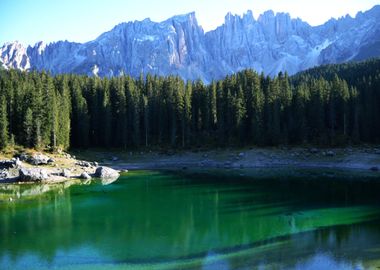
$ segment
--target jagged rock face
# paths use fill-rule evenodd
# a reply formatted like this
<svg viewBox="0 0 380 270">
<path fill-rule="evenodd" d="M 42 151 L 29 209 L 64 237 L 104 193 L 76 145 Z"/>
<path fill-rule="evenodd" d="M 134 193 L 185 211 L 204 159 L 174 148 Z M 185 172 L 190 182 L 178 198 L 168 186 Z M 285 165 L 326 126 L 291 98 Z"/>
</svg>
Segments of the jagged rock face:
<svg viewBox="0 0 380 270">
<path fill-rule="evenodd" d="M 23 46 L 23 45 L 17 42 L 13 42 L 15 43 L 7 43 L 3 45 L 0 49 L 0 61 L 5 68 L 12 68 L 26 70 L 30 69 L 30 59 L 27 54 L 26 50 Z"/>
<path fill-rule="evenodd" d="M 19 43 L 8 43 L 0 48 L 0 65 L 6 68 L 15 68 L 23 70 L 47 70 L 54 74 L 72 73 L 101 76 L 116 76 L 122 74 L 127 74 L 137 77 L 141 74 L 178 75 L 185 79 L 201 79 L 208 82 L 249 67 L 273 76 L 282 71 L 291 74 L 320 64 L 337 63 L 353 60 L 361 60 L 380 55 L 380 6 L 376 6 L 365 13 L 358 13 L 355 19 L 347 16 L 338 20 L 333 19 L 321 26 L 313 27 L 298 19 L 292 19 L 289 14 L 267 11 L 255 20 L 250 10 L 242 16 L 227 14 L 224 24 L 213 31 L 205 33 L 198 24 L 194 13 L 174 17 L 160 23 L 153 22 L 149 20 L 122 23 L 110 31 L 103 34 L 93 41 L 82 44 L 62 41 L 47 45 L 41 42 L 32 47 L 25 48 Z"/>
</svg>

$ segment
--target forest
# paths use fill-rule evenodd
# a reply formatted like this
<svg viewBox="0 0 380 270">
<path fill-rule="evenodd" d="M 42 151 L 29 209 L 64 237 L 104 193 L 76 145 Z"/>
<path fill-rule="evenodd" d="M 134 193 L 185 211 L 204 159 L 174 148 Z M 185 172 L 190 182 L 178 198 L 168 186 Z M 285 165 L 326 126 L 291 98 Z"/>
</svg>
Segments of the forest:
<svg viewBox="0 0 380 270">
<path fill-rule="evenodd" d="M 0 70 L 0 149 L 17 145 L 29 148 L 50 149 L 86 148 L 90 147 L 132 149 L 147 147 L 189 148 L 202 147 L 298 145 L 310 144 L 324 146 L 338 146 L 365 143 L 380 143 L 380 60 L 371 60 L 367 62 L 325 66 L 309 70 L 291 77 L 282 73 L 272 78 L 251 70 L 245 70 L 206 85 L 202 81 L 186 82 L 176 76 L 163 77 L 147 75 L 136 79 L 128 76 L 104 78 L 75 75 L 51 75 L 45 72 L 22 72 L 14 70 Z"/>
</svg>

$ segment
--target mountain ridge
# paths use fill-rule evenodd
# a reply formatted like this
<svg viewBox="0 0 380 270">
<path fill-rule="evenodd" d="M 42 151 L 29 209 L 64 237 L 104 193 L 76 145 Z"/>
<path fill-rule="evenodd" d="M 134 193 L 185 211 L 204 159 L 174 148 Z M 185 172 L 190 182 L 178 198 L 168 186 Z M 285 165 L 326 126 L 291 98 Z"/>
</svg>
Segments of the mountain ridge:
<svg viewBox="0 0 380 270">
<path fill-rule="evenodd" d="M 94 40 L 84 43 L 61 41 L 49 43 L 39 42 L 32 46 L 24 47 L 20 42 L 6 43 L 0 48 L 0 60 L 4 68 L 14 68 L 22 70 L 46 70 L 53 74 L 72 73 L 108 77 L 126 74 L 136 77 L 141 74 L 178 75 L 185 79 L 200 79 L 206 82 L 220 78 L 243 69 L 249 68 L 274 76 L 280 71 L 292 74 L 318 65 L 359 60 L 380 56 L 380 4 L 365 12 L 358 12 L 354 19 L 348 15 L 335 19 L 331 19 L 319 26 L 312 26 L 298 18 L 292 18 L 289 13 L 266 11 L 255 19 L 250 9 L 242 15 L 226 14 L 224 23 L 215 29 L 207 32 L 199 25 L 194 12 L 175 16 L 161 22 L 154 22 L 149 19 L 118 24 L 109 31 L 103 33 Z"/>
</svg>

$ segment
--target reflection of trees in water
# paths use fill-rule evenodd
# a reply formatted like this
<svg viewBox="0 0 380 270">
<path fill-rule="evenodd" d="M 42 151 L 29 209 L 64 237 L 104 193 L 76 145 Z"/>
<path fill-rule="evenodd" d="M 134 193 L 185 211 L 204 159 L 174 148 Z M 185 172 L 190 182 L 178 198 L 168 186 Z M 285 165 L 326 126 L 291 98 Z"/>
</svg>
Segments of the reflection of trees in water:
<svg viewBox="0 0 380 270">
<path fill-rule="evenodd" d="M 322 193 L 319 200 L 314 192 L 327 191 L 322 189 L 304 194 L 306 187 L 296 188 L 293 184 L 285 183 L 276 186 L 274 181 L 263 184 L 232 179 L 232 183 L 219 183 L 203 181 L 190 181 L 162 174 L 145 177 L 129 177 L 109 186 L 93 185 L 86 187 L 77 186 L 70 190 L 63 188 L 49 192 L 33 200 L 26 200 L 13 204 L 0 205 L 0 259 L 7 251 L 16 260 L 20 255 L 34 253 L 46 261 L 56 260 L 55 255 L 59 252 L 66 252 L 75 258 L 75 251 L 86 245 L 101 254 L 101 259 L 113 262 L 135 261 L 142 262 L 147 258 L 158 261 L 170 259 L 194 257 L 201 259 L 211 251 L 223 254 L 233 254 L 247 250 L 249 255 L 230 259 L 230 265 L 244 265 L 245 259 L 257 266 L 260 262 L 259 258 L 263 258 L 269 262 L 283 262 L 312 256 L 320 248 L 324 250 L 355 249 L 351 244 L 363 238 L 363 248 L 366 238 L 374 234 L 361 231 L 343 227 L 334 227 L 313 233 L 301 233 L 325 226 L 334 226 L 338 224 L 354 224 L 371 218 L 372 209 L 362 208 L 355 209 L 347 208 L 329 210 L 328 206 L 321 203 L 325 198 Z M 265 246 L 258 257 L 256 251 Z M 308 198 L 312 201 L 308 203 L 301 203 Z M 300 195 L 295 200 L 293 195 Z M 380 238 L 375 235 L 376 242 Z"/>
<path fill-rule="evenodd" d="M 0 228 L 0 256 L 6 253 L 12 258 L 16 258 L 22 254 L 37 253 L 47 260 L 51 259 L 55 254 L 55 247 L 64 245 L 69 238 L 61 235 L 59 228 L 65 227 L 69 229 L 72 225 L 72 207 L 70 197 L 69 183 L 64 184 L 50 185 L 24 185 L 12 187 L 14 194 L 20 194 L 19 198 L 17 202 L 1 204 L 0 209 L 1 225 Z M 70 246 L 69 241 L 65 245 Z"/>
</svg>

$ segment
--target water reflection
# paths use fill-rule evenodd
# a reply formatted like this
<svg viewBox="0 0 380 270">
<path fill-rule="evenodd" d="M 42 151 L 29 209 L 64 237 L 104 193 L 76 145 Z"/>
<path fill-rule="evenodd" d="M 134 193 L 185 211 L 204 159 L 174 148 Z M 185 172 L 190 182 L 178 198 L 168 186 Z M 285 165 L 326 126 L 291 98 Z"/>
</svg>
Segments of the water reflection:
<svg viewBox="0 0 380 270">
<path fill-rule="evenodd" d="M 11 203 L 0 203 L 0 268 L 21 269 L 24 262 L 29 264 L 31 269 L 58 267 L 68 264 L 77 268 L 106 265 L 110 267 L 121 268 L 150 264 L 155 267 L 178 269 L 242 269 L 253 266 L 262 269 L 312 269 L 318 260 L 323 267 L 331 259 L 336 267 L 347 265 L 354 268 L 359 264 L 366 267 L 380 256 L 380 231 L 379 223 L 380 211 L 377 194 L 379 186 L 376 182 L 365 183 L 323 182 L 313 182 L 292 178 L 284 180 L 269 179 L 262 181 L 241 177 L 202 175 L 180 175 L 171 173 L 137 172 L 121 178 L 111 185 L 104 186 L 96 183 L 86 186 L 74 185 L 68 189 L 58 189 L 46 192 L 47 196 L 38 197 L 32 200 L 21 200 Z"/>
</svg>

